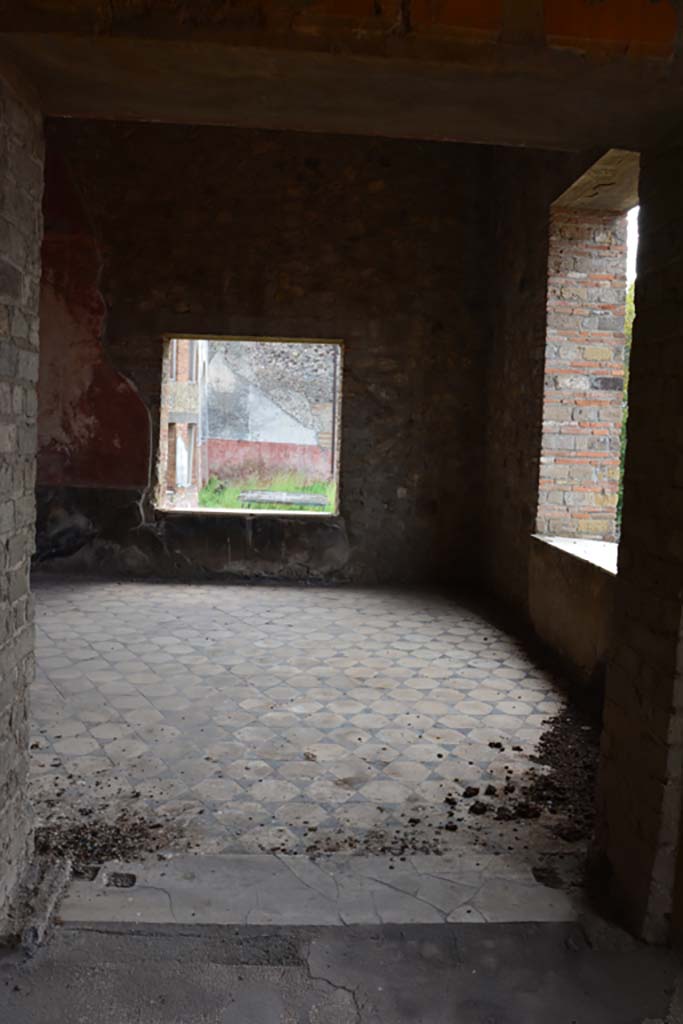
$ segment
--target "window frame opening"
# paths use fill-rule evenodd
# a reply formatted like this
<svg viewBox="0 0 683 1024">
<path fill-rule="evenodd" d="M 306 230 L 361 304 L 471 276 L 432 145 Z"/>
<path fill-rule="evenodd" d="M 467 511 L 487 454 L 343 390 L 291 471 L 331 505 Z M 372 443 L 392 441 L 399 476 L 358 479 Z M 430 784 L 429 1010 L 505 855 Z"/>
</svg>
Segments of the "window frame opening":
<svg viewBox="0 0 683 1024">
<path fill-rule="evenodd" d="M 156 461 L 156 481 L 152 501 L 157 512 L 166 514 L 262 516 L 271 517 L 336 518 L 340 513 L 340 490 L 342 391 L 344 341 L 336 338 L 311 338 L 201 334 L 175 332 L 162 335 L 163 347 L 158 447 Z M 260 487 L 260 481 L 245 473 L 245 479 L 254 486 L 245 486 L 239 494 L 241 507 L 222 507 L 209 501 L 222 500 L 231 488 L 211 474 L 209 411 L 207 386 L 210 382 L 208 347 L 214 343 L 233 344 L 332 346 L 330 402 L 322 403 L 329 418 L 329 431 L 315 429 L 321 448 L 329 450 L 324 461 L 329 467 L 327 484 L 311 482 L 302 474 L 283 472 L 281 478 L 286 484 L 295 481 L 292 487 L 283 492 Z M 190 479 L 186 481 L 187 499 L 176 500 L 181 487 L 178 474 L 177 457 L 179 438 L 193 447 L 188 457 Z M 182 385 L 191 391 L 202 391 L 203 399 L 198 396 L 192 410 L 182 411 L 171 407 L 174 399 L 170 392 Z M 187 381 L 179 381 L 180 342 L 189 342 L 187 353 Z M 286 497 L 299 498 L 298 503 L 285 501 Z M 279 444 L 278 439 L 272 439 L 271 448 Z M 296 490 L 296 483 L 301 477 L 301 488 Z M 196 490 L 197 500 L 191 501 Z"/>
<path fill-rule="evenodd" d="M 613 149 L 592 166 L 550 206 L 544 380 L 535 537 L 610 572 L 617 570 L 627 410 L 629 298 L 635 277 L 635 254 L 628 249 L 634 240 L 632 211 L 638 207 L 639 154 Z"/>
</svg>

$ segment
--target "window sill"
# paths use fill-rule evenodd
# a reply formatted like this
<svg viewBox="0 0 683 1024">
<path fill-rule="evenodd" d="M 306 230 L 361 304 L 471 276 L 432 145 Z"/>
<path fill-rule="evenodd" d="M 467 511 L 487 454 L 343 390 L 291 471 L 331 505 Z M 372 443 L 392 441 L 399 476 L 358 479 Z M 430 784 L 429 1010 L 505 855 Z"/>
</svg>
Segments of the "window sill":
<svg viewBox="0 0 683 1024">
<path fill-rule="evenodd" d="M 612 575 L 617 575 L 618 555 L 618 543 L 579 538 L 555 537 L 533 534 L 534 538 L 543 543 L 557 548 L 572 556 L 592 564 Z"/>
<path fill-rule="evenodd" d="M 255 518 L 253 517 L 309 518 L 333 520 L 339 518 L 339 512 L 325 512 L 310 510 L 249 509 L 233 509 L 194 507 L 187 508 L 156 505 L 155 511 L 164 515 L 185 516 L 226 516 Z"/>
</svg>

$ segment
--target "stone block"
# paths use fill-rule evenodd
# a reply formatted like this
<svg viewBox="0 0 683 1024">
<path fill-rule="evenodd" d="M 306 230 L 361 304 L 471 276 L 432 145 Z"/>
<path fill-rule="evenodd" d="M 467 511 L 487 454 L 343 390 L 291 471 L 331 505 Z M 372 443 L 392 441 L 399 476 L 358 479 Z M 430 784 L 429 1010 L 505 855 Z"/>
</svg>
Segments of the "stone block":
<svg viewBox="0 0 683 1024">
<path fill-rule="evenodd" d="M 611 376 L 593 376 L 590 380 L 590 387 L 596 390 L 609 391 L 617 391 L 621 392 L 623 389 L 623 376 L 609 375 Z"/>
<path fill-rule="evenodd" d="M 8 455 L 16 451 L 17 441 L 17 426 L 12 423 L 0 423 L 0 452 Z"/>
<path fill-rule="evenodd" d="M 0 302 L 5 302 L 21 301 L 22 293 L 23 278 L 20 270 L 11 264 L 4 258 L 0 258 Z"/>
<path fill-rule="evenodd" d="M 585 345 L 583 349 L 583 355 L 584 359 L 599 362 L 610 362 L 613 357 L 613 351 L 610 347 L 602 345 Z"/>
</svg>

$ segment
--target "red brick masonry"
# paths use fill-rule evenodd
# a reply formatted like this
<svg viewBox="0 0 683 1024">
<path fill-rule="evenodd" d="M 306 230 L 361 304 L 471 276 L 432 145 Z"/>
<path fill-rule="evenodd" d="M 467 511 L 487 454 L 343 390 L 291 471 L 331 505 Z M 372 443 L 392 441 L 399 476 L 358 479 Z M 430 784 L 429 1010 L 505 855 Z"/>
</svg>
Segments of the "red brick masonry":
<svg viewBox="0 0 683 1024">
<path fill-rule="evenodd" d="M 619 482 L 620 441 L 623 412 L 624 326 L 626 287 L 626 213 L 573 209 L 555 209 L 552 214 L 550 234 L 544 406 L 537 529 L 547 535 L 576 536 L 606 540 L 616 540 L 616 510 Z"/>
</svg>

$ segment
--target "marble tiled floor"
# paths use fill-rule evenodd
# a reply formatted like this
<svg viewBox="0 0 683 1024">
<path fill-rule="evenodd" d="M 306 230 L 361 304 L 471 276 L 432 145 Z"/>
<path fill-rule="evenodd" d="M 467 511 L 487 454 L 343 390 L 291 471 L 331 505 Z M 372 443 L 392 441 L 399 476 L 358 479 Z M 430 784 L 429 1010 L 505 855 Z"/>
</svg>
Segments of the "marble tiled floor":
<svg viewBox="0 0 683 1024">
<path fill-rule="evenodd" d="M 171 818 L 201 853 L 303 852 L 314 842 L 333 850 L 369 849 L 366 837 L 390 836 L 418 821 L 425 849 L 473 842 L 528 845 L 536 833 L 552 845 L 537 822 L 514 827 L 482 817 L 475 824 L 459 796 L 467 785 L 501 784 L 524 773 L 546 719 L 562 706 L 562 697 L 551 676 L 535 665 L 516 640 L 452 599 L 422 591 L 296 586 L 109 582 L 48 577 L 34 579 L 37 608 L 37 677 L 32 696 L 32 794 L 42 821 L 91 807 L 111 816 L 121 808 Z M 456 798 L 464 821 L 457 832 L 442 831 L 447 794 Z"/>
</svg>

